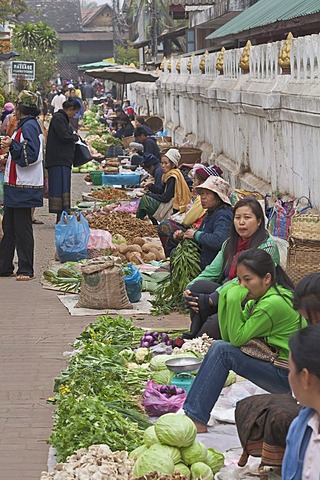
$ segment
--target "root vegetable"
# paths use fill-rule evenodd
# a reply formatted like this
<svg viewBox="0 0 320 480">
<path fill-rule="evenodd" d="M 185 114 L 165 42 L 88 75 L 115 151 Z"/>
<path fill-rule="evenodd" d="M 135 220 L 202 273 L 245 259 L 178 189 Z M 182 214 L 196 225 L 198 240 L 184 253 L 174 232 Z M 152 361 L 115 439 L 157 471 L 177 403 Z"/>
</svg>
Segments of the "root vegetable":
<svg viewBox="0 0 320 480">
<path fill-rule="evenodd" d="M 136 264 L 142 264 L 143 262 L 141 255 L 140 256 L 139 252 L 129 252 L 126 254 L 126 258 L 127 258 L 129 262 Z"/>
<path fill-rule="evenodd" d="M 158 249 L 156 248 L 150 248 L 149 253 L 153 253 L 156 257 L 156 260 L 159 261 L 160 261 L 161 257 L 161 255 Z"/>
<path fill-rule="evenodd" d="M 156 260 L 157 256 L 152 252 L 150 252 L 143 255 L 144 262 L 148 262 Z"/>
<path fill-rule="evenodd" d="M 145 240 L 141 237 L 135 237 L 132 242 L 133 244 L 140 245 L 141 247 L 145 244 Z"/>
<path fill-rule="evenodd" d="M 152 249 L 156 248 L 154 244 L 152 243 L 145 243 L 142 247 L 142 251 L 147 253 Z"/>
</svg>

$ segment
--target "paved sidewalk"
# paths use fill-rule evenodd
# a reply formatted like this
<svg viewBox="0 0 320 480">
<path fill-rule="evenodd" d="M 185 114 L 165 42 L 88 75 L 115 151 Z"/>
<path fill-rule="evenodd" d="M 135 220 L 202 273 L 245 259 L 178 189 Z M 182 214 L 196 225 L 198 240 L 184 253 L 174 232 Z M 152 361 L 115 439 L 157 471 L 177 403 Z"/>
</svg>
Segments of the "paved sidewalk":
<svg viewBox="0 0 320 480">
<path fill-rule="evenodd" d="M 54 255 L 54 215 L 48 215 L 46 207 L 37 210 L 36 216 L 46 224 L 35 226 L 36 254 L 35 264 L 37 279 L 27 282 L 18 282 L 13 278 L 0 278 L 0 326 L 1 330 L 0 347 L 0 480 L 39 480 L 41 471 L 47 469 L 48 446 L 46 442 L 52 430 L 52 415 L 55 408 L 45 402 L 52 394 L 53 380 L 67 364 L 62 352 L 70 350 L 70 346 L 86 325 L 96 317 L 71 317 L 58 299 L 56 292 L 43 289 L 39 281 L 42 272 Z M 146 317 L 137 321 L 141 326 L 187 326 L 188 322 L 186 317 L 173 315 L 169 318 Z M 80 199 L 80 194 L 83 189 L 83 176 L 78 175 L 73 181 L 74 187 L 74 198 Z"/>
</svg>

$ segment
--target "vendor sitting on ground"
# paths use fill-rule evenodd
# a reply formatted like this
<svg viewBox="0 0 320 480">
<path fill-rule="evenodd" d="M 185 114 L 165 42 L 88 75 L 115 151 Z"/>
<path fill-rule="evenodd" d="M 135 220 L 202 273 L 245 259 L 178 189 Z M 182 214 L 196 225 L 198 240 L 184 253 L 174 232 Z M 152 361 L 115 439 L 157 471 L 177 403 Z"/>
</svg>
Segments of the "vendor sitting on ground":
<svg viewBox="0 0 320 480">
<path fill-rule="evenodd" d="M 161 156 L 159 147 L 155 138 L 147 135 L 142 127 L 138 127 L 134 132 L 134 134 L 136 141 L 142 144 L 144 148 L 144 153 L 149 153 L 153 155 L 160 160 Z M 140 165 L 144 161 L 143 156 L 136 154 L 131 159 L 131 165 Z"/>
<path fill-rule="evenodd" d="M 156 224 L 165 218 L 169 218 L 174 212 L 184 212 L 191 199 L 190 191 L 181 172 L 178 168 L 179 161 L 181 157 L 179 151 L 176 149 L 169 149 L 161 160 L 163 175 L 162 179 L 163 185 L 162 193 L 157 194 L 155 193 L 149 192 L 141 198 L 136 216 L 137 218 L 144 219 L 147 215 L 155 225 Z"/>
<path fill-rule="evenodd" d="M 142 129 L 146 134 L 148 136 L 153 136 L 154 134 L 153 130 L 146 124 L 144 118 L 142 117 L 136 117 L 135 123 L 136 127 L 136 128 L 141 127 L 142 127 Z"/>
<path fill-rule="evenodd" d="M 222 244 L 228 237 L 232 222 L 233 215 L 228 195 L 229 188 L 229 184 L 223 180 L 220 182 L 219 175 L 214 167 L 208 167 L 200 166 L 195 170 L 194 177 L 194 190 L 198 194 L 193 204 L 180 223 L 172 219 L 168 219 L 161 222 L 158 228 L 158 233 L 164 249 L 166 256 L 169 257 L 172 250 L 177 246 L 179 242 L 185 238 L 189 238 L 200 244 L 201 248 L 200 260 L 202 269 L 211 263 L 221 248 Z M 199 195 L 199 187 L 204 187 L 203 195 Z M 207 184 L 210 177 L 211 183 Z"/>
<path fill-rule="evenodd" d="M 233 223 L 231 227 L 230 236 L 224 243 L 220 251 L 215 258 L 212 263 L 208 265 L 202 273 L 187 286 L 184 295 L 190 308 L 191 322 L 190 333 L 183 334 L 183 338 L 193 338 L 206 333 L 212 338 L 221 339 L 220 335 L 217 311 L 219 293 L 224 287 L 220 288 L 223 283 L 236 279 L 236 271 L 237 259 L 240 253 L 250 248 L 257 248 L 265 250 L 270 254 L 277 266 L 280 262 L 280 258 L 278 248 L 276 244 L 265 227 L 265 218 L 264 213 L 260 204 L 255 198 L 247 197 L 238 201 L 234 207 L 233 218 Z"/>
<path fill-rule="evenodd" d="M 151 178 L 141 183 L 140 186 L 145 188 L 149 192 L 157 194 L 161 194 L 163 191 L 163 185 L 162 181 L 163 173 L 162 166 L 158 159 L 154 155 L 146 153 L 147 154 L 143 154 L 144 158 L 143 162 L 141 165 L 144 169 L 150 176 Z"/>
<path fill-rule="evenodd" d="M 122 116 L 121 114 L 119 125 L 120 123 L 120 128 L 117 129 L 114 133 L 115 137 L 120 139 L 132 136 L 134 131 L 134 127 L 131 123 L 130 119 L 127 115 L 123 114 Z"/>
<path fill-rule="evenodd" d="M 231 370 L 271 393 L 285 393 L 290 392 L 288 377 L 288 371 L 284 365 L 289 358 L 289 339 L 291 335 L 306 326 L 306 321 L 293 309 L 292 300 L 292 283 L 280 266 L 275 266 L 274 261 L 268 253 L 260 249 L 250 249 L 240 254 L 237 260 L 236 268 L 237 282 L 230 283 L 222 289 L 219 301 L 219 322 L 222 340 L 215 341 L 207 354 L 193 383 L 184 405 L 184 411 L 195 423 L 198 433 L 206 432 L 211 412 L 218 399 L 230 371 Z M 248 354 L 241 350 L 247 342 L 257 338 L 263 340 L 272 350 L 276 351 L 280 362 L 275 364 L 271 361 L 264 361 Z"/>
</svg>

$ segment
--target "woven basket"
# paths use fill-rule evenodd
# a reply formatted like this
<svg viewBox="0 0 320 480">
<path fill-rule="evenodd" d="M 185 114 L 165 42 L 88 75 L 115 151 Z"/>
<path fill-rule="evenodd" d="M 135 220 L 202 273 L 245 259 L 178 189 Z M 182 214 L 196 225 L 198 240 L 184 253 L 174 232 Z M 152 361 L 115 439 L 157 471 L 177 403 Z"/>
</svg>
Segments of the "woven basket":
<svg viewBox="0 0 320 480">
<path fill-rule="evenodd" d="M 295 284 L 300 281 L 301 278 L 311 273 L 320 272 L 320 240 L 310 240 L 304 239 L 304 240 L 290 236 L 289 241 L 288 255 L 287 259 L 286 272 Z"/>
<path fill-rule="evenodd" d="M 126 137 L 122 138 L 122 141 L 124 148 L 130 147 L 129 146 L 130 143 L 135 141 L 135 137 L 133 136 L 129 136 L 131 137 Z"/>
<path fill-rule="evenodd" d="M 151 116 L 153 117 L 148 117 L 145 121 L 145 122 L 153 131 L 155 133 L 159 131 L 163 128 L 163 119 L 162 121 L 161 117 L 155 116 Z"/>
<path fill-rule="evenodd" d="M 295 214 L 292 218 L 290 232 L 290 236 L 294 237 L 295 239 L 320 241 L 320 214 Z"/>
<path fill-rule="evenodd" d="M 202 150 L 197 148 L 185 147 L 178 148 L 181 158 L 179 162 L 179 166 L 180 165 L 184 163 L 188 164 L 201 163 L 201 160 Z M 169 149 L 170 148 L 176 148 L 174 147 L 168 147 L 161 149 L 161 154 L 164 155 Z"/>
</svg>

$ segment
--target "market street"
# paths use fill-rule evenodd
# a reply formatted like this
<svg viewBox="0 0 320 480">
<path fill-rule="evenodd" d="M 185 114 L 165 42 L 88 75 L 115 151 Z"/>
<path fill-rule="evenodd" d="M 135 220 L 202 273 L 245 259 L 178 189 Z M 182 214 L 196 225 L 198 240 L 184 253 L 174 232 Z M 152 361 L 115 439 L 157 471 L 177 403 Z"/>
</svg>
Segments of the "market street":
<svg viewBox="0 0 320 480">
<path fill-rule="evenodd" d="M 42 470 L 47 470 L 48 446 L 46 442 L 52 431 L 52 416 L 54 408 L 45 401 L 52 396 L 53 380 L 67 364 L 63 352 L 70 351 L 70 345 L 89 322 L 94 321 L 95 317 L 71 317 L 67 310 L 57 298 L 56 292 L 43 289 L 40 283 L 41 274 L 54 255 L 54 215 L 49 215 L 46 204 L 42 209 L 37 209 L 36 214 L 37 219 L 44 221 L 44 225 L 36 225 L 34 229 L 36 245 L 35 256 L 36 280 L 27 282 L 18 282 L 13 278 L 0 278 L 1 298 L 1 339 L 0 360 L 1 364 L 0 385 L 0 480 L 37 480 Z M 163 317 L 149 317 L 137 320 L 137 324 L 147 327 L 167 326 L 178 327 L 187 327 L 188 319 L 179 315 L 173 315 L 170 320 L 163 321 Z M 73 199 L 78 200 L 84 188 L 83 175 L 77 174 L 72 177 L 73 187 Z"/>
</svg>

